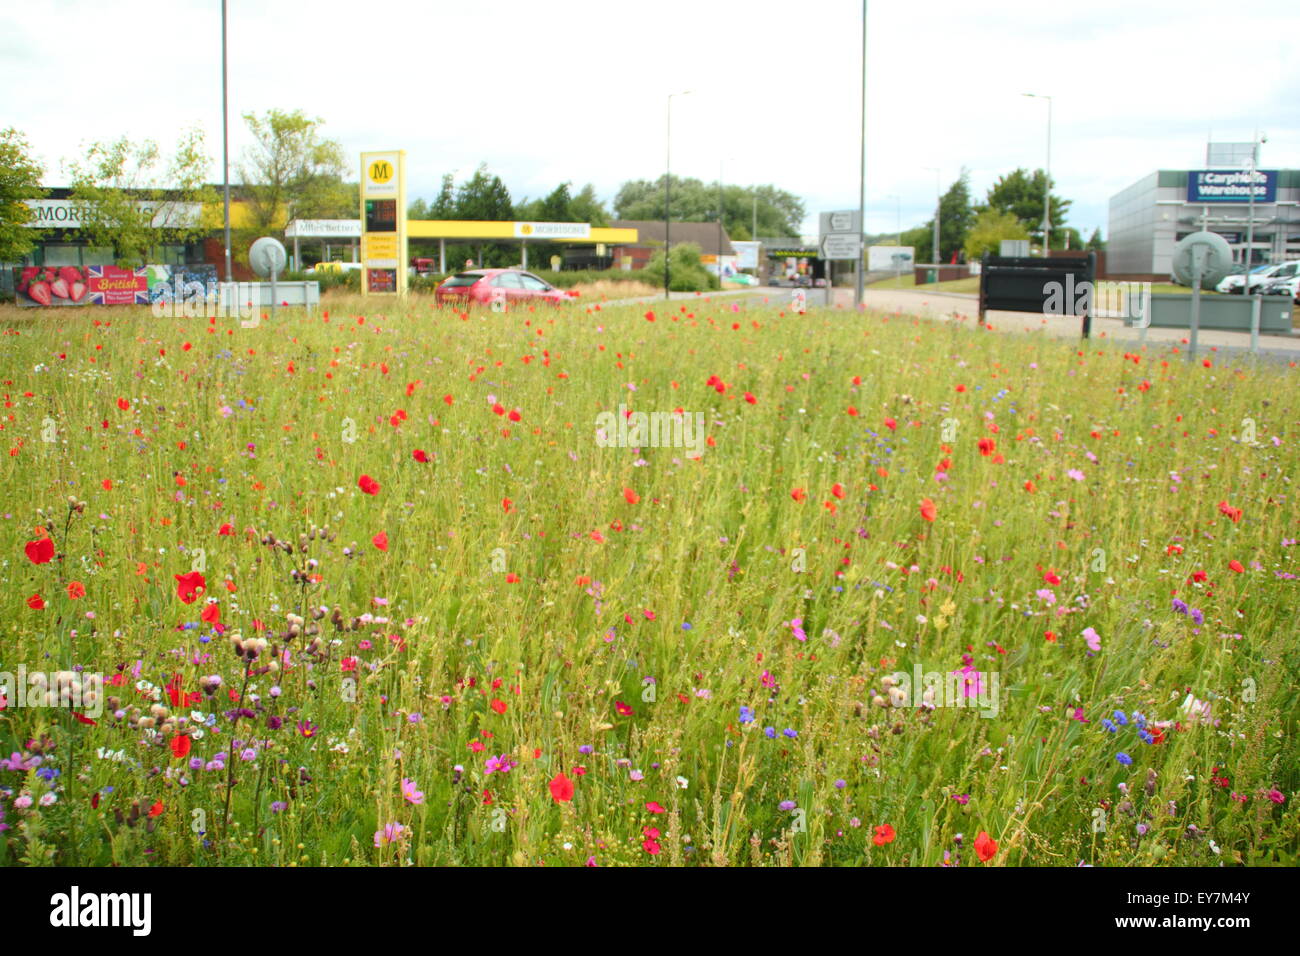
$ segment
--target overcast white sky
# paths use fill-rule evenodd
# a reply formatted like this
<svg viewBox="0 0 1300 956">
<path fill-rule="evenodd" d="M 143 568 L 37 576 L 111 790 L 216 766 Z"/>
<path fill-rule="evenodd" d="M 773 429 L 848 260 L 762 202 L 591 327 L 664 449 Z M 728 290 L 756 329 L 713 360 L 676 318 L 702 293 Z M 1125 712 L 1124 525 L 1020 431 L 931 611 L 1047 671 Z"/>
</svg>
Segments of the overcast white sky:
<svg viewBox="0 0 1300 956">
<path fill-rule="evenodd" d="M 541 195 L 562 181 L 591 182 L 607 200 L 627 178 L 657 178 L 664 170 L 666 94 L 689 88 L 693 95 L 673 99 L 672 169 L 679 174 L 726 182 L 775 184 L 804 198 L 810 215 L 804 231 L 816 232 L 816 212 L 858 206 L 861 0 L 594 2 L 590 0 L 343 3 L 229 0 L 232 160 L 248 142 L 240 112 L 300 107 L 321 118 L 347 151 L 406 148 L 411 197 L 433 195 L 444 170 L 465 178 L 481 160 L 502 177 L 516 199 Z M 867 118 L 867 231 L 893 230 L 899 195 L 903 228 L 922 222 L 933 208 L 937 166 L 945 188 L 965 165 L 977 200 L 999 175 L 1018 166 L 1040 167 L 1046 156 L 1047 103 L 1020 95 L 1030 91 L 1054 96 L 1052 171 L 1059 193 L 1074 200 L 1069 222 L 1086 235 L 1106 222 L 1109 196 L 1156 168 L 1199 168 L 1206 140 L 1249 140 L 1257 128 L 1269 135 L 1261 154 L 1265 168 L 1300 168 L 1300 2 L 1273 0 L 1244 4 L 1154 0 L 1061 4 L 1030 0 L 870 0 Z M 204 129 L 218 182 L 221 143 L 220 0 L 29 0 L 0 8 L 0 123 L 23 130 L 47 165 L 47 185 L 64 184 L 59 166 L 90 142 L 126 134 L 166 144 L 178 129 L 196 123 Z"/>
</svg>

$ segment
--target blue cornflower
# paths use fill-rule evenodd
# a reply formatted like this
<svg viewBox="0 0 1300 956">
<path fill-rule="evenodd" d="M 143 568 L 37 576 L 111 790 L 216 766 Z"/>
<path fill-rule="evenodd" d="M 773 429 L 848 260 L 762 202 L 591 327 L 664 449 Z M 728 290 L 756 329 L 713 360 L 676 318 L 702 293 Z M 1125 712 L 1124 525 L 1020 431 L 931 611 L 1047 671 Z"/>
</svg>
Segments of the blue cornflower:
<svg viewBox="0 0 1300 956">
<path fill-rule="evenodd" d="M 739 709 L 740 714 L 739 719 L 742 724 L 745 724 L 754 721 L 754 713 L 750 707 L 742 705 Z"/>
<path fill-rule="evenodd" d="M 1127 718 L 1124 712 L 1116 709 L 1113 716 L 1117 724 L 1122 725 L 1127 725 Z"/>
<path fill-rule="evenodd" d="M 798 735 L 797 731 L 790 728 L 787 728 L 782 731 L 783 735 L 788 738 L 796 738 Z"/>
<path fill-rule="evenodd" d="M 1139 730 L 1139 738 L 1145 743 L 1150 744 L 1154 744 L 1154 736 L 1145 730 Z"/>
<path fill-rule="evenodd" d="M 1180 599 L 1174 598 L 1172 602 L 1172 608 L 1174 612 L 1184 615 L 1187 615 L 1190 607 Z"/>
<path fill-rule="evenodd" d="M 1147 721 L 1144 715 L 1139 712 L 1135 712 L 1132 716 L 1136 726 L 1140 729 L 1146 726 Z"/>
<path fill-rule="evenodd" d="M 1132 762 L 1132 758 L 1127 753 L 1119 752 L 1115 758 L 1123 765 L 1130 765 Z"/>
<path fill-rule="evenodd" d="M 779 809 L 783 811 L 789 811 L 793 810 L 797 807 L 797 803 L 794 801 L 787 800 L 780 802 Z"/>
<path fill-rule="evenodd" d="M 1198 609 L 1192 609 L 1190 612 L 1190 616 L 1194 624 L 1198 626 L 1202 625 L 1204 620 L 1204 616 L 1202 611 Z"/>
<path fill-rule="evenodd" d="M 1109 732 L 1113 733 L 1117 733 L 1117 727 L 1109 718 L 1103 719 L 1102 724 L 1103 728 Z"/>
<path fill-rule="evenodd" d="M 765 727 L 763 732 L 765 736 L 769 739 L 774 739 L 776 735 L 776 731 L 774 727 Z"/>
</svg>

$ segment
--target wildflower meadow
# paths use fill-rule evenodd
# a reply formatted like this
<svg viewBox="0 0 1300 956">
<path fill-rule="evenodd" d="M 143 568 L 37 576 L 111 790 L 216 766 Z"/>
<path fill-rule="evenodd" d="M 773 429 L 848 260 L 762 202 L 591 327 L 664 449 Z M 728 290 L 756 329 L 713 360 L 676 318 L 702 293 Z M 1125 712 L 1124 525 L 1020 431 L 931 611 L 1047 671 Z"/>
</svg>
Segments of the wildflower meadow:
<svg viewBox="0 0 1300 956">
<path fill-rule="evenodd" d="M 429 300 L 332 299 L 316 313 L 287 309 L 254 322 L 113 308 L 2 316 L 0 343 L 0 861 L 3 865 L 1051 866 L 1296 865 L 1300 858 L 1297 596 L 1297 368 L 1152 344 L 1137 349 L 839 308 L 795 314 L 776 301 L 703 296 L 648 305 L 586 304 L 508 311 L 436 309 Z"/>
</svg>

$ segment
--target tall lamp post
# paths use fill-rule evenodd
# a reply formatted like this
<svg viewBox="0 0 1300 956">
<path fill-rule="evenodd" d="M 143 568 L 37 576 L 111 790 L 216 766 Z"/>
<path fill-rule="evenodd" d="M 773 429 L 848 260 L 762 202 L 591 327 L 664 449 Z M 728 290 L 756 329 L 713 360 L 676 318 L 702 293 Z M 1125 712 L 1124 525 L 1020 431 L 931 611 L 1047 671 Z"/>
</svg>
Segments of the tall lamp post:
<svg viewBox="0 0 1300 956">
<path fill-rule="evenodd" d="M 1045 176 L 1045 187 L 1043 225 L 1043 254 L 1044 258 L 1048 257 L 1050 248 L 1050 193 L 1051 183 L 1050 174 L 1051 152 L 1052 112 L 1052 96 L 1042 94 L 1024 93 L 1025 97 L 1046 99 L 1048 107 L 1047 140 L 1047 150 Z"/>
<path fill-rule="evenodd" d="M 667 98 L 666 160 L 665 191 L 665 253 L 664 276 L 664 298 L 669 299 L 670 269 L 669 263 L 671 243 L 671 192 L 670 188 L 671 178 L 671 110 L 673 96 L 689 95 L 692 91 L 688 90 L 669 94 Z"/>
<path fill-rule="evenodd" d="M 868 0 L 862 0 L 862 25 L 860 129 L 860 179 L 859 202 L 859 253 L 855 266 L 855 309 L 860 309 L 863 303 L 865 280 L 865 177 L 866 155 L 865 148 L 866 114 L 867 48 L 867 24 Z"/>
<path fill-rule="evenodd" d="M 225 279 L 228 284 L 233 281 L 232 269 L 230 195 L 228 147 L 227 67 L 227 7 L 226 0 L 222 0 L 222 91 L 224 212 Z"/>
<path fill-rule="evenodd" d="M 934 220 L 932 258 L 937 267 L 940 263 L 941 256 L 940 249 L 940 238 L 941 192 L 940 169 L 933 167 L 924 167 L 925 170 L 935 172 L 936 178 L 936 206 Z M 935 274 L 935 281 L 938 281 L 939 273 L 936 267 Z"/>
</svg>

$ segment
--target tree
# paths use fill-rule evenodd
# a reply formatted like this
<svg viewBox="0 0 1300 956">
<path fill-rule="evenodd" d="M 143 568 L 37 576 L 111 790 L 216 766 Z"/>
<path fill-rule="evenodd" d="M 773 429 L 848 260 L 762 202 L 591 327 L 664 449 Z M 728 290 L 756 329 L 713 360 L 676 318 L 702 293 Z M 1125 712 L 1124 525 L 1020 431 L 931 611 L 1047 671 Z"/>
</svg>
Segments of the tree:
<svg viewBox="0 0 1300 956">
<path fill-rule="evenodd" d="M 196 128 L 179 136 L 177 152 L 163 170 L 163 158 L 157 143 L 150 140 L 134 142 L 126 136 L 112 142 L 91 144 L 83 158 L 70 163 L 73 202 L 80 217 L 82 233 L 93 246 L 112 248 L 118 265 L 138 267 L 146 264 L 155 247 L 166 244 L 183 244 L 197 240 L 215 224 L 206 218 L 203 206 L 217 201 L 216 191 L 204 183 L 211 160 L 205 152 L 203 132 Z"/>
<path fill-rule="evenodd" d="M 577 221 L 571 218 L 571 211 L 572 199 L 569 189 L 570 183 L 566 182 L 561 184 L 539 203 L 537 221 L 546 222 L 566 222 Z"/>
<path fill-rule="evenodd" d="M 940 199 L 940 259 L 945 262 L 949 261 L 954 254 L 962 250 L 968 233 L 975 219 L 976 213 L 972 207 L 969 186 L 969 171 L 963 168 L 958 178 Z"/>
<path fill-rule="evenodd" d="M 1096 226 L 1085 247 L 1090 251 L 1105 251 L 1106 247 L 1106 243 L 1102 236 L 1100 228 Z"/>
<path fill-rule="evenodd" d="M 16 262 L 29 255 L 42 235 L 43 231 L 26 225 L 33 221 L 35 214 L 25 200 L 43 198 L 47 192 L 40 186 L 45 169 L 32 154 L 26 138 L 14 128 L 0 130 L 0 262 Z"/>
<path fill-rule="evenodd" d="M 976 212 L 971 203 L 969 188 L 969 172 L 963 168 L 959 177 L 940 198 L 939 206 L 940 222 L 940 247 L 938 259 L 943 262 L 949 262 L 954 253 L 963 251 L 967 236 L 975 219 Z M 915 246 L 915 262 L 936 262 L 933 247 L 933 216 L 924 225 L 905 231 L 902 236 L 902 246 Z"/>
<path fill-rule="evenodd" d="M 792 194 L 771 185 L 745 187 L 733 186 L 723 188 L 723 223 L 727 233 L 737 239 L 742 231 L 749 236 L 755 212 L 758 220 L 758 234 L 767 237 L 788 238 L 798 236 L 806 212 L 803 202 Z M 670 180 L 672 217 L 676 221 L 717 221 L 719 207 L 717 183 L 707 184 L 697 179 L 684 179 L 674 176 Z M 635 180 L 623 183 L 613 201 L 617 218 L 631 220 L 664 220 L 664 180 L 662 176 L 657 181 Z"/>
<path fill-rule="evenodd" d="M 356 218 L 359 206 L 357 188 L 344 182 L 343 177 L 348 166 L 341 146 L 336 140 L 322 139 L 320 130 L 324 120 L 308 117 L 302 110 L 286 111 L 271 109 L 262 116 L 245 112 L 244 117 L 256 144 L 247 150 L 239 171 L 247 195 L 252 229 L 260 234 L 282 230 L 289 220 L 304 218 Z"/>
<path fill-rule="evenodd" d="M 604 203 L 597 197 L 594 185 L 587 183 L 571 201 L 569 209 L 573 221 L 590 223 L 593 227 L 604 227 L 608 225 L 609 215 Z"/>
<path fill-rule="evenodd" d="M 509 221 L 516 218 L 509 191 L 499 177 L 489 172 L 484 162 L 476 170 L 473 176 L 456 190 L 454 208 L 447 218 L 482 221 Z M 503 243 L 477 243 L 472 246 L 458 245 L 449 248 L 450 262 L 459 262 L 462 257 L 473 258 L 475 251 L 481 250 L 480 267 L 509 266 L 518 260 L 519 246 Z"/>
<path fill-rule="evenodd" d="M 508 221 L 513 219 L 514 215 L 509 191 L 499 177 L 489 174 L 485 163 L 479 166 L 472 177 L 460 186 L 456 193 L 455 208 L 455 218 L 482 221 Z"/>
<path fill-rule="evenodd" d="M 977 216 L 965 239 L 964 250 L 968 261 L 978 260 L 985 252 L 995 255 L 1000 254 L 1000 244 L 1002 240 L 1025 240 L 1031 238 L 1028 229 L 1010 212 L 985 207 Z"/>
<path fill-rule="evenodd" d="M 1044 200 L 1049 184 L 1043 169 L 1037 169 L 1031 174 L 1023 168 L 1019 168 L 1001 177 L 989 190 L 987 196 L 987 205 L 992 208 L 1013 213 L 1029 231 L 1033 240 L 1041 245 Z M 1058 248 L 1064 245 L 1064 233 L 1057 233 L 1064 225 L 1071 202 L 1052 193 L 1050 213 L 1053 247 Z"/>
</svg>

